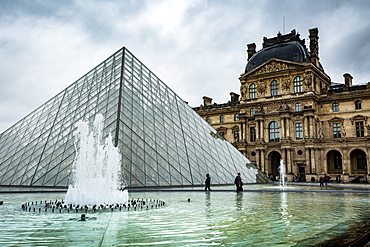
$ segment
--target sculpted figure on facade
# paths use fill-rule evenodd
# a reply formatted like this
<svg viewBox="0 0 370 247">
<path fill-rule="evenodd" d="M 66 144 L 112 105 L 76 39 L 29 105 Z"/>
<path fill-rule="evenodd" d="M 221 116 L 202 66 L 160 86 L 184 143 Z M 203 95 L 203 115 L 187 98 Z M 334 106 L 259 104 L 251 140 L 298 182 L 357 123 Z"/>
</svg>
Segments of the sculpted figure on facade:
<svg viewBox="0 0 370 247">
<path fill-rule="evenodd" d="M 341 132 L 342 136 L 342 137 L 346 137 L 346 131 L 344 125 Z"/>
<path fill-rule="evenodd" d="M 262 106 L 263 105 L 258 105 L 256 109 L 256 113 L 260 113 L 264 114 L 264 110 Z"/>
<path fill-rule="evenodd" d="M 308 74 L 304 77 L 304 83 L 306 87 L 307 92 L 308 91 L 312 90 L 313 81 L 313 77 L 310 73 Z"/>
<path fill-rule="evenodd" d="M 241 99 L 246 99 L 246 95 L 247 89 L 246 85 L 241 85 L 240 90 L 241 95 Z"/>
<path fill-rule="evenodd" d="M 288 93 L 290 90 L 289 91 L 290 87 L 291 81 L 289 76 L 285 76 L 283 79 L 282 84 L 282 89 L 284 93 Z"/>
<path fill-rule="evenodd" d="M 265 83 L 261 80 L 260 80 L 257 86 L 257 90 L 260 95 L 260 96 L 264 96 L 266 92 L 266 90 L 267 88 Z"/>
<path fill-rule="evenodd" d="M 288 105 L 284 102 L 282 102 L 279 108 L 279 111 L 289 111 L 292 109 L 288 106 L 290 105 Z"/>
<path fill-rule="evenodd" d="M 366 125 L 367 131 L 368 136 L 370 136 L 370 125 Z"/>
</svg>

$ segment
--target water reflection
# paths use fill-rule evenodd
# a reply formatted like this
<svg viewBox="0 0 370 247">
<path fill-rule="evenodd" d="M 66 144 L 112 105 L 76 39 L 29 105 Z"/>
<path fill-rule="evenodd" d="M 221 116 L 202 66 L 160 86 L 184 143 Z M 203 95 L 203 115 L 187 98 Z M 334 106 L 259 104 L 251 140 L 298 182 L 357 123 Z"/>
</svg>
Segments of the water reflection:
<svg viewBox="0 0 370 247">
<path fill-rule="evenodd" d="M 235 208 L 239 210 L 243 210 L 243 194 L 245 193 L 237 193 L 234 195 L 236 195 L 235 200 L 236 204 L 235 202 Z"/>
<path fill-rule="evenodd" d="M 213 245 L 234 246 L 278 246 L 313 245 L 330 239 L 334 236 L 341 236 L 363 219 L 370 216 L 370 198 L 368 194 L 292 193 L 285 192 L 271 193 L 246 192 L 242 193 L 228 192 L 214 192 L 209 193 L 195 192 L 171 192 L 161 193 L 157 192 L 135 193 L 129 194 L 133 198 L 147 198 L 160 199 L 166 201 L 166 207 L 152 210 L 106 213 L 97 213 L 86 217 L 95 216 L 97 220 L 84 222 L 68 221 L 69 218 L 79 218 L 80 214 L 56 214 L 24 212 L 20 210 L 21 202 L 63 198 L 64 194 L 3 194 L 4 205 L 0 206 L 0 238 L 2 246 L 106 246 L 136 246 L 140 245 L 153 246 L 187 246 L 202 245 L 209 246 Z"/>
</svg>

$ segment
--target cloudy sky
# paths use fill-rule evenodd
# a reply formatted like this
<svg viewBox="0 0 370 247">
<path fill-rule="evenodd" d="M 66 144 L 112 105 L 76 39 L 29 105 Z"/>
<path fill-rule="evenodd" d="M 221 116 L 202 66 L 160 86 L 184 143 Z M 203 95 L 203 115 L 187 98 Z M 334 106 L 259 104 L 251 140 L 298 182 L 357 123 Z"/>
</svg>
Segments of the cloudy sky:
<svg viewBox="0 0 370 247">
<path fill-rule="evenodd" d="M 315 27 L 319 28 L 319 44 L 320 60 L 326 72 L 334 82 L 343 82 L 343 73 L 350 73 L 354 78 L 354 84 L 370 81 L 370 0 L 300 0 L 227 0 L 88 0 L 64 1 L 52 0 L 0 0 L 0 133 L 12 125 L 82 76 L 123 46 L 127 48 L 184 100 L 189 102 L 189 106 L 200 106 L 203 96 L 209 96 L 217 103 L 224 103 L 229 100 L 230 92 L 239 92 L 239 77 L 246 65 L 246 45 L 253 42 L 257 44 L 257 50 L 261 49 L 263 37 L 274 37 L 278 32 L 287 33 L 296 28 L 308 45 L 308 30 Z"/>
</svg>

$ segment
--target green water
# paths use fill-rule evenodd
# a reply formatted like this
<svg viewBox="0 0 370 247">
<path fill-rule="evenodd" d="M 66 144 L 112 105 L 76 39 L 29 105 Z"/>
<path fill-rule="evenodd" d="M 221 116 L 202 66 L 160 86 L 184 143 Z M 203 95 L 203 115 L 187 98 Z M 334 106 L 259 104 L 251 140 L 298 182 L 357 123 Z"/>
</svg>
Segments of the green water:
<svg viewBox="0 0 370 247">
<path fill-rule="evenodd" d="M 79 218 L 81 213 L 41 213 L 25 212 L 21 210 L 21 204 L 25 202 L 47 200 L 63 199 L 65 194 L 61 193 L 0 194 L 4 204 L 0 206 L 0 246 L 310 246 L 340 235 L 346 232 L 358 222 L 370 215 L 370 194 L 330 193 L 293 193 L 281 192 L 275 193 L 257 192 L 237 193 L 228 191 L 207 193 L 203 192 L 130 192 L 130 198 L 142 198 L 159 199 L 166 202 L 166 206 L 162 208 L 142 211 L 104 212 L 86 215 L 90 219 L 95 216 L 96 219 L 84 221 L 70 220 L 72 218 Z"/>
</svg>

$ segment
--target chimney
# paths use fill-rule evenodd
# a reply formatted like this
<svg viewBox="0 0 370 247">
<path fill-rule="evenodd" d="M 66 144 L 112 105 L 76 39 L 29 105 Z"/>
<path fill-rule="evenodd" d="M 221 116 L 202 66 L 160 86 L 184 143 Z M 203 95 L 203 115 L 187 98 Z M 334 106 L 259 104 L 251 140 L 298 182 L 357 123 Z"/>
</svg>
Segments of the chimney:
<svg viewBox="0 0 370 247">
<path fill-rule="evenodd" d="M 318 33 L 319 33 L 318 28 L 314 28 L 309 30 L 310 46 L 311 62 L 318 67 L 319 67 L 319 49 L 318 38 L 319 40 Z"/>
<path fill-rule="evenodd" d="M 212 101 L 213 99 L 206 96 L 203 96 L 203 100 L 204 106 L 208 106 L 212 104 Z"/>
<path fill-rule="evenodd" d="M 240 101 L 239 100 L 239 96 L 241 96 L 233 92 L 230 92 L 231 99 L 231 103 L 236 102 Z"/>
<path fill-rule="evenodd" d="M 352 81 L 353 77 L 348 73 L 346 73 L 342 76 L 344 77 L 345 87 L 347 88 L 352 87 Z"/>
<path fill-rule="evenodd" d="M 247 61 L 249 61 L 252 56 L 256 53 L 256 44 L 254 43 L 250 44 L 248 44 L 247 47 L 248 58 Z"/>
</svg>

